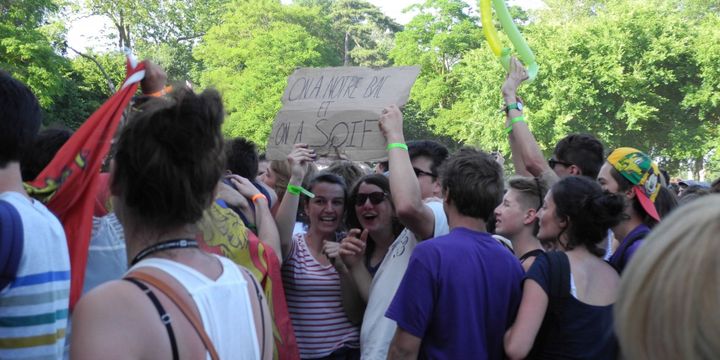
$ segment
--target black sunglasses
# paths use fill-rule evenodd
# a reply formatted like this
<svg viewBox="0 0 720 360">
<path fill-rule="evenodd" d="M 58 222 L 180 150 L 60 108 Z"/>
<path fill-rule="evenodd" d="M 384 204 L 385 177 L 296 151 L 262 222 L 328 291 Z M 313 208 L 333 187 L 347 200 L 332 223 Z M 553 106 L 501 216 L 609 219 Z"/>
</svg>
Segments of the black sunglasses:
<svg viewBox="0 0 720 360">
<path fill-rule="evenodd" d="M 373 192 L 371 193 L 366 193 L 364 194 L 358 193 L 356 197 L 355 205 L 360 206 L 364 205 L 369 198 L 371 204 L 376 205 L 381 203 L 387 198 L 388 194 L 381 192 Z"/>
<path fill-rule="evenodd" d="M 435 178 L 437 177 L 437 174 L 436 174 L 419 169 L 415 167 L 413 167 L 413 170 L 416 176 L 417 177 L 421 177 L 419 176 L 423 175 L 429 176 Z"/>
<path fill-rule="evenodd" d="M 568 162 L 557 160 L 553 158 L 548 159 L 548 163 L 551 169 L 554 169 L 555 166 L 559 164 L 568 167 L 574 164 Z"/>
</svg>

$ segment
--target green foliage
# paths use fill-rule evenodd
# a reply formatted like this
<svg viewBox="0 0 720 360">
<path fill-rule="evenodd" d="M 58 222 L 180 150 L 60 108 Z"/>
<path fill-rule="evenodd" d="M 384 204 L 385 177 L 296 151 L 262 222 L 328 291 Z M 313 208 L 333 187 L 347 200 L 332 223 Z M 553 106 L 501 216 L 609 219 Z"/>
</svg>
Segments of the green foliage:
<svg viewBox="0 0 720 360">
<path fill-rule="evenodd" d="M 338 48 L 346 55 L 344 65 L 377 66 L 389 66 L 388 52 L 392 45 L 394 33 L 400 30 L 401 26 L 387 16 L 383 14 L 378 7 L 363 0 L 339 0 L 333 2 L 330 9 L 330 17 L 333 28 L 337 30 L 340 40 Z"/>
<path fill-rule="evenodd" d="M 366 0 L 295 0 L 293 5 L 284 5 L 278 0 L 73 0 L 112 20 L 118 45 L 132 45 L 137 55 L 152 58 L 164 67 L 171 81 L 189 79 L 203 87 L 215 87 L 222 92 L 228 114 L 224 131 L 228 136 L 244 135 L 264 147 L 288 77 L 296 67 L 417 65 L 422 69 L 405 110 L 407 138 L 432 138 L 447 144 L 467 144 L 508 153 L 500 89 L 505 76 L 502 67 L 487 47 L 478 20 L 464 0 L 427 0 L 406 10 L 417 13 L 404 29 Z M 567 133 L 585 132 L 597 135 L 608 147 L 633 146 L 648 152 L 675 175 L 689 169 L 697 175 L 704 169 L 710 178 L 720 174 L 720 2 L 716 0 L 544 0 L 548 8 L 528 12 L 513 6 L 509 10 L 534 52 L 541 70 L 537 79 L 521 88 L 529 124 L 541 147 L 547 152 Z M 107 84 L 94 63 L 84 58 L 63 59 L 66 28 L 61 21 L 52 22 L 64 0 L 0 1 L 0 66 L 31 87 L 47 114 L 45 123 L 60 122 L 75 128 L 110 95 Z M 120 55 L 92 54 L 106 69 L 117 86 L 122 81 L 124 66 Z"/>
<path fill-rule="evenodd" d="M 594 3 L 591 13 L 566 23 L 557 22 L 557 14 L 543 12 L 537 20 L 523 29 L 524 35 L 535 52 L 541 68 L 538 78 L 520 90 L 527 106 L 527 116 L 532 130 L 542 147 L 551 149 L 557 140 L 569 133 L 582 132 L 596 134 L 609 149 L 621 146 L 633 146 L 648 152 L 672 171 L 704 157 L 717 145 L 718 125 L 718 36 L 717 17 L 707 17 L 703 27 L 698 27 L 673 6 L 630 2 Z M 458 140 L 479 145 L 486 149 L 507 149 L 505 137 L 502 133 L 503 115 L 497 111 L 502 105 L 499 90 L 504 79 L 503 71 L 488 49 L 477 49 L 466 53 L 460 63 L 451 69 L 449 82 L 455 84 L 456 100 L 451 108 L 439 110 L 430 121 L 436 130 Z"/>
<path fill-rule="evenodd" d="M 414 10 L 419 13 L 408 23 L 403 31 L 397 34 L 395 48 L 391 51 L 390 55 L 396 65 L 421 65 L 421 73 L 414 87 L 411 95 L 423 111 L 431 111 L 436 108 L 444 109 L 450 107 L 456 98 L 456 93 L 449 75 L 453 67 L 460 62 L 464 54 L 470 50 L 480 47 L 484 40 L 481 28 L 477 25 L 478 19 L 468 15 L 465 11 L 468 6 L 463 0 L 428 0 L 424 3 L 412 6 L 406 10 Z"/>
<path fill-rule="evenodd" d="M 76 129 L 113 94 L 109 87 L 106 79 L 95 63 L 88 59 L 79 56 L 71 60 L 71 67 L 63 76 L 65 80 L 63 85 L 65 90 L 62 95 L 56 98 L 53 104 L 45 111 L 45 124 L 62 124 L 72 129 Z M 100 54 L 86 54 L 93 57 L 104 67 L 116 88 L 120 87 L 125 77 L 125 56 L 118 53 Z"/>
<path fill-rule="evenodd" d="M 230 0 L 85 0 L 85 5 L 95 14 L 106 16 L 113 24 L 116 31 L 111 35 L 117 38 L 118 47 L 132 47 L 140 58 L 152 58 L 165 69 L 170 80 L 181 81 L 195 78 L 203 65 L 193 59 L 192 50 L 209 28 L 217 24 L 225 12 L 225 6 Z"/>
<path fill-rule="evenodd" d="M 27 1 L 5 1 L 0 4 L 0 69 L 7 71 L 16 78 L 26 84 L 34 92 L 42 106 L 46 108 L 52 104 L 54 98 L 60 96 L 63 91 L 63 83 L 61 75 L 68 69 L 68 62 L 56 53 L 50 35 L 56 31 L 50 31 L 53 25 L 46 25 L 48 16 L 58 9 L 55 3 L 49 0 L 31 0 Z"/>
<path fill-rule="evenodd" d="M 339 65 L 340 60 L 332 48 L 316 35 L 328 32 L 329 26 L 319 14 L 319 9 L 296 6 L 285 6 L 275 2 L 263 1 L 259 2 L 237 3 L 235 8 L 224 16 L 222 24 L 210 29 L 203 42 L 195 51 L 195 56 L 204 63 L 206 69 L 200 78 L 202 86 L 213 86 L 222 92 L 228 115 L 225 122 L 224 131 L 228 136 L 245 136 L 263 147 L 270 132 L 272 121 L 281 107 L 281 97 L 289 76 L 296 67 L 309 67 Z"/>
</svg>

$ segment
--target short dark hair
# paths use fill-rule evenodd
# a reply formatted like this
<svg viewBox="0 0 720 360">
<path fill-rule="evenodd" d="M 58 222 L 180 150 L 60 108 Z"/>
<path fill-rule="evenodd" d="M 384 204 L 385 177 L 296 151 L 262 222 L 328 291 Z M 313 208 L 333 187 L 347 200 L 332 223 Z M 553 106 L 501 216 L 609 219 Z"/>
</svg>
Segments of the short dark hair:
<svg viewBox="0 0 720 360">
<path fill-rule="evenodd" d="M 64 128 L 47 128 L 38 133 L 34 141 L 32 146 L 28 147 L 21 157 L 21 169 L 23 181 L 33 181 L 40 173 L 51 161 L 60 149 L 69 139 L 72 135 L 72 131 Z"/>
<path fill-rule="evenodd" d="M 12 77 L 6 72 L 0 70 L 0 116 L 0 168 L 5 168 L 8 163 L 21 160 L 23 152 L 31 145 L 40 127 L 42 120 L 41 109 L 37 99 L 27 86 Z"/>
<path fill-rule="evenodd" d="M 440 169 L 440 175 L 443 192 L 448 202 L 456 207 L 459 213 L 466 216 L 483 219 L 486 223 L 502 200 L 504 190 L 503 173 L 500 165 L 488 153 L 467 147 L 461 149 L 445 161 Z"/>
<path fill-rule="evenodd" d="M 711 183 L 711 192 L 714 193 L 720 193 L 720 178 L 716 179 Z"/>
<path fill-rule="evenodd" d="M 438 174 L 438 169 L 448 157 L 449 155 L 448 149 L 443 145 L 437 142 L 430 140 L 415 140 L 407 143 L 409 156 L 411 160 L 423 156 L 431 159 L 432 163 L 430 170 L 431 173 Z"/>
<path fill-rule="evenodd" d="M 604 192 L 597 182 L 587 177 L 581 176 L 570 176 L 562 179 L 551 188 L 552 198 L 556 205 L 556 216 L 567 220 L 568 226 L 565 231 L 568 235 L 567 249 L 569 250 L 579 245 L 584 245 L 593 255 L 602 256 L 605 252 L 597 245 L 604 240 L 608 230 L 619 223 L 623 219 L 624 202 L 623 195 Z"/>
<path fill-rule="evenodd" d="M 674 209 L 678 207 L 678 200 L 677 195 L 666 186 L 661 186 L 658 193 L 654 203 L 660 219 L 663 219 L 671 213 Z"/>
<path fill-rule="evenodd" d="M 560 140 L 557 144 L 554 151 L 554 157 L 558 160 L 573 164 L 580 168 L 582 175 L 596 179 L 600 169 L 604 162 L 604 151 L 602 143 L 598 139 L 591 135 L 587 134 L 571 134 Z"/>
<path fill-rule="evenodd" d="M 259 159 L 256 146 L 253 142 L 241 137 L 238 137 L 227 141 L 226 145 L 227 169 L 234 174 L 244 177 L 251 180 L 257 177 Z"/>
<path fill-rule="evenodd" d="M 632 201 L 631 205 L 636 213 L 641 215 L 643 224 L 644 224 L 650 228 L 652 228 L 659 222 L 649 215 L 640 202 L 636 196 Z M 629 180 L 623 176 L 613 167 L 610 168 L 610 173 L 612 177 L 618 184 L 618 189 L 623 192 L 630 190 L 635 185 Z M 664 188 L 662 185 L 658 184 L 659 188 Z M 657 203 L 656 205 L 656 211 L 657 209 Z"/>
<path fill-rule="evenodd" d="M 123 213 L 132 215 L 133 220 L 142 226 L 163 232 L 175 226 L 198 222 L 204 211 L 213 201 L 213 193 L 224 170 L 225 164 L 221 126 L 224 114 L 221 98 L 217 91 L 209 89 L 198 95 L 185 88 L 172 92 L 171 99 L 154 98 L 141 105 L 140 110 L 133 113 L 121 133 L 118 142 L 111 188 L 115 194 L 121 198 L 124 205 Z"/>
<path fill-rule="evenodd" d="M 546 181 L 539 177 L 528 177 L 514 176 L 508 180 L 508 187 L 517 191 L 519 195 L 519 201 L 527 208 L 533 208 L 539 211 L 542 206 L 545 196 L 549 189 Z M 536 218 L 533 229 L 533 235 L 537 236 L 539 229 L 539 220 Z"/>
<path fill-rule="evenodd" d="M 521 200 L 525 206 L 539 210 L 542 205 L 543 200 L 549 188 L 546 182 L 542 178 L 536 177 L 528 177 L 514 176 L 508 180 L 508 187 L 517 191 L 521 196 Z"/>
</svg>

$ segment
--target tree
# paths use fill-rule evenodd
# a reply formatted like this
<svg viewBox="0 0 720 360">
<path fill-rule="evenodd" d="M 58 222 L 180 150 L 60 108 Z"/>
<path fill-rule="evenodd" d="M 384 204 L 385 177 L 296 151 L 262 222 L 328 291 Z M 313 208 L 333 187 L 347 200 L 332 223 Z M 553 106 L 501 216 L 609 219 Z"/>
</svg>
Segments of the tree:
<svg viewBox="0 0 720 360">
<path fill-rule="evenodd" d="M 133 48 L 139 56 L 151 58 L 164 68 L 170 80 L 186 80 L 202 66 L 193 59 L 192 50 L 209 28 L 218 23 L 229 0 L 98 0 L 85 0 L 85 4 L 93 14 L 102 15 L 111 20 L 116 31 L 118 48 Z"/>
<path fill-rule="evenodd" d="M 333 30 L 325 39 L 336 47 L 343 60 L 343 66 L 388 66 L 390 62 L 388 55 L 394 41 L 394 34 L 403 28 L 386 15 L 376 6 L 364 0 L 298 0 L 294 3 L 302 6 L 319 9 L 321 16 L 326 16 L 331 24 Z"/>
<path fill-rule="evenodd" d="M 57 24 L 50 23 L 49 17 L 59 9 L 52 0 L 29 0 L 27 1 L 5 1 L 0 4 L 0 69 L 7 71 L 16 78 L 26 84 L 37 97 L 42 107 L 46 108 L 52 105 L 54 97 L 59 96 L 63 91 L 63 80 L 61 75 L 68 69 L 68 62 L 62 57 L 56 53 L 57 36 L 60 32 Z"/>
<path fill-rule="evenodd" d="M 52 105 L 45 110 L 45 124 L 62 124 L 72 129 L 77 128 L 115 92 L 109 89 L 106 74 L 116 87 L 120 87 L 125 77 L 125 56 L 119 53 L 115 53 L 99 54 L 90 53 L 86 54 L 94 60 L 84 57 L 77 57 L 71 60 L 71 67 L 63 74 L 65 91 L 60 95 L 55 97 Z M 103 75 L 95 61 L 108 73 Z"/>
<path fill-rule="evenodd" d="M 714 147 L 718 132 L 717 101 L 717 70 L 720 66 L 717 54 L 717 24 L 710 19 L 700 35 L 695 24 L 672 5 L 632 1 L 617 2 L 596 9 L 591 15 L 576 18 L 574 22 L 564 23 L 544 19 L 552 13 L 542 14 L 522 31 L 536 54 L 540 69 L 538 79 L 520 89 L 526 104 L 526 117 L 541 146 L 549 151 L 562 136 L 576 132 L 592 133 L 599 137 L 609 149 L 624 146 L 633 146 L 648 152 L 665 166 L 674 171 L 691 163 L 697 173 Z M 451 108 L 438 110 L 438 115 L 431 120 L 436 129 L 457 139 L 490 148 L 507 149 L 506 138 L 502 132 L 503 116 L 498 110 L 502 104 L 499 92 L 505 73 L 488 50 L 479 49 L 468 52 L 452 72 L 456 82 L 456 100 Z"/>
<path fill-rule="evenodd" d="M 261 1 L 240 3 L 223 17 L 221 24 L 210 29 L 195 53 L 196 58 L 203 62 L 206 68 L 200 79 L 202 87 L 215 86 L 222 94 L 228 115 L 225 120 L 224 133 L 230 136 L 243 136 L 255 142 L 262 148 L 270 132 L 273 119 L 281 107 L 280 100 L 289 76 L 296 67 L 304 67 L 340 65 L 340 59 L 331 47 L 312 32 L 323 33 L 331 29 L 319 12 L 319 8 L 308 8 L 295 5 L 282 5 L 276 2 Z"/>
<path fill-rule="evenodd" d="M 396 65 L 420 65 L 421 73 L 413 89 L 412 98 L 418 102 L 421 110 L 426 111 L 437 108 L 441 109 L 451 107 L 456 97 L 450 75 L 452 68 L 461 61 L 462 57 L 467 51 L 480 47 L 484 40 L 481 29 L 477 24 L 478 19 L 466 13 L 467 4 L 461 0 L 428 0 L 424 3 L 412 6 L 405 11 L 414 10 L 420 12 L 406 25 L 405 30 L 397 34 L 395 47 L 391 52 L 391 57 Z"/>
</svg>

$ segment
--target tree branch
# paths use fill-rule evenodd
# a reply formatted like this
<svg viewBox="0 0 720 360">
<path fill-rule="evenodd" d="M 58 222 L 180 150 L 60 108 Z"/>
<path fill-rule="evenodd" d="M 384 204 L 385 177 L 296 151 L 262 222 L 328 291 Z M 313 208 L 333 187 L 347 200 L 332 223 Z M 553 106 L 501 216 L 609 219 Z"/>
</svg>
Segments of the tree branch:
<svg viewBox="0 0 720 360">
<path fill-rule="evenodd" d="M 116 92 L 116 88 L 108 74 L 105 70 L 103 66 L 93 57 L 77 50 L 70 46 L 67 46 L 69 49 L 81 56 L 90 60 L 95 63 L 105 78 L 108 84 L 108 87 L 111 93 L 111 94 Z"/>
</svg>

